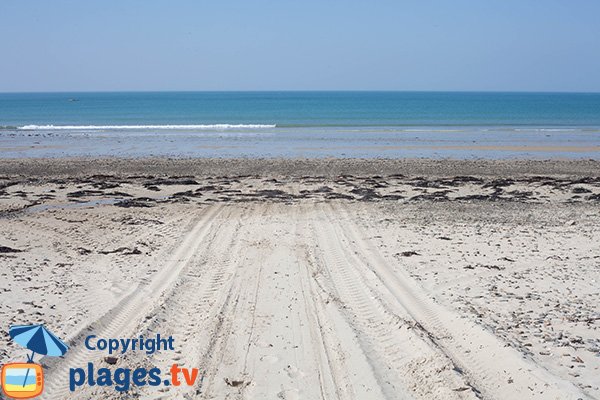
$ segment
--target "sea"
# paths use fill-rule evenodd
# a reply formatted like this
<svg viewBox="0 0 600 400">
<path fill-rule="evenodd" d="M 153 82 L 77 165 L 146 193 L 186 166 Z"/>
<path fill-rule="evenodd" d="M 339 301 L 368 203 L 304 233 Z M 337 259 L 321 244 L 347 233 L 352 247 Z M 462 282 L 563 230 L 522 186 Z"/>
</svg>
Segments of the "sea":
<svg viewBox="0 0 600 400">
<path fill-rule="evenodd" d="M 600 93 L 510 93 L 470 92 L 319 92 L 135 92 L 61 93 L 0 93 L 0 158 L 83 157 L 206 157 L 229 158 L 241 157 L 260 158 L 281 157 L 320 158 L 327 157 L 400 158 L 507 159 L 516 158 L 539 159 L 559 158 L 600 159 Z"/>
</svg>

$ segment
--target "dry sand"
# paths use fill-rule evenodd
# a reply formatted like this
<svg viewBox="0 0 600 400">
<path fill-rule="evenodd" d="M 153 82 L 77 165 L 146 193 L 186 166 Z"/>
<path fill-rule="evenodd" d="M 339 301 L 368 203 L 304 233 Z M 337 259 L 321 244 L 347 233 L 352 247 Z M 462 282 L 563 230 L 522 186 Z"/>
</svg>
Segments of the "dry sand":
<svg viewBox="0 0 600 400">
<path fill-rule="evenodd" d="M 47 369 L 44 399 L 120 398 L 387 399 L 559 399 L 600 398 L 600 163 L 591 161 L 526 162 L 389 160 L 156 160 L 4 160 L 0 162 L 0 325 L 43 322 L 72 346 L 64 359 L 41 358 Z M 194 388 L 134 387 L 122 396 L 111 388 L 83 387 L 69 394 L 66 377 L 70 367 L 84 367 L 88 361 L 107 367 L 157 366 L 165 371 L 172 363 L 199 368 L 203 377 Z M 86 351 L 81 340 L 90 333 L 103 337 L 174 336 L 176 351 L 147 355 L 131 352 L 118 357 L 114 366 L 107 363 L 106 353 Z M 4 337 L 0 343 L 0 363 L 24 359 L 26 353 Z"/>
</svg>

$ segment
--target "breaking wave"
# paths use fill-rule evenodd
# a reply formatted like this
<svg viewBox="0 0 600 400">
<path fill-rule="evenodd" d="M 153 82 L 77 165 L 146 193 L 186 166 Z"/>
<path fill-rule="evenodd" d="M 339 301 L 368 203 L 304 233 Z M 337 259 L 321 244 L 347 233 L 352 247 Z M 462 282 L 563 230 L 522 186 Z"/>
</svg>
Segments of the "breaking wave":
<svg viewBox="0 0 600 400">
<path fill-rule="evenodd" d="M 165 130 L 217 130 L 240 129 L 258 129 L 275 128 L 276 124 L 202 124 L 198 125 L 26 125 L 17 128 L 20 130 L 144 130 L 148 129 Z"/>
</svg>

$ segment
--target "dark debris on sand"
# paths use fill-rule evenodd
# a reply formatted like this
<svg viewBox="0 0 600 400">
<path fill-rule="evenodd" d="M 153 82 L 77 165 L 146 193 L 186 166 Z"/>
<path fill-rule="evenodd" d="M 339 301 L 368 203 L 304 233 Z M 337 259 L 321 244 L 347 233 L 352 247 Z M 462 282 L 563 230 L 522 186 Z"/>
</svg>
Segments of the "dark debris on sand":
<svg viewBox="0 0 600 400">
<path fill-rule="evenodd" d="M 17 249 L 6 246 L 0 246 L 0 254 L 13 253 L 19 253 L 23 251 L 18 249 Z"/>
<path fill-rule="evenodd" d="M 129 208 L 135 207 L 146 208 L 152 207 L 156 205 L 156 201 L 157 200 L 145 197 L 139 197 L 141 198 L 130 199 L 126 199 L 115 203 L 114 205 L 118 207 Z"/>
</svg>

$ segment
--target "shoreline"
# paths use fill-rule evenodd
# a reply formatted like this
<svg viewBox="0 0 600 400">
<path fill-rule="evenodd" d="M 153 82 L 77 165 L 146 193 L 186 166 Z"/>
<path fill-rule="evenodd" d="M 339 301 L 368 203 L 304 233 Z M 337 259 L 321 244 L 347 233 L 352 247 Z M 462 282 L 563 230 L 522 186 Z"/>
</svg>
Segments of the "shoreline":
<svg viewBox="0 0 600 400">
<path fill-rule="evenodd" d="M 341 175 L 395 175 L 440 177 L 468 175 L 484 177 L 502 176 L 507 177 L 545 176 L 554 177 L 600 177 L 600 160 L 559 160 L 555 159 L 543 160 L 493 160 L 487 159 L 469 160 L 447 159 L 402 159 L 326 158 L 178 158 L 156 157 L 132 158 L 96 158 L 78 157 L 76 158 L 42 158 L 0 159 L 0 177 L 25 177 L 42 179 L 47 178 L 105 175 L 124 177 L 133 175 L 182 176 L 208 177 L 213 176 L 268 176 L 291 177 L 314 176 L 333 177 Z"/>
</svg>

